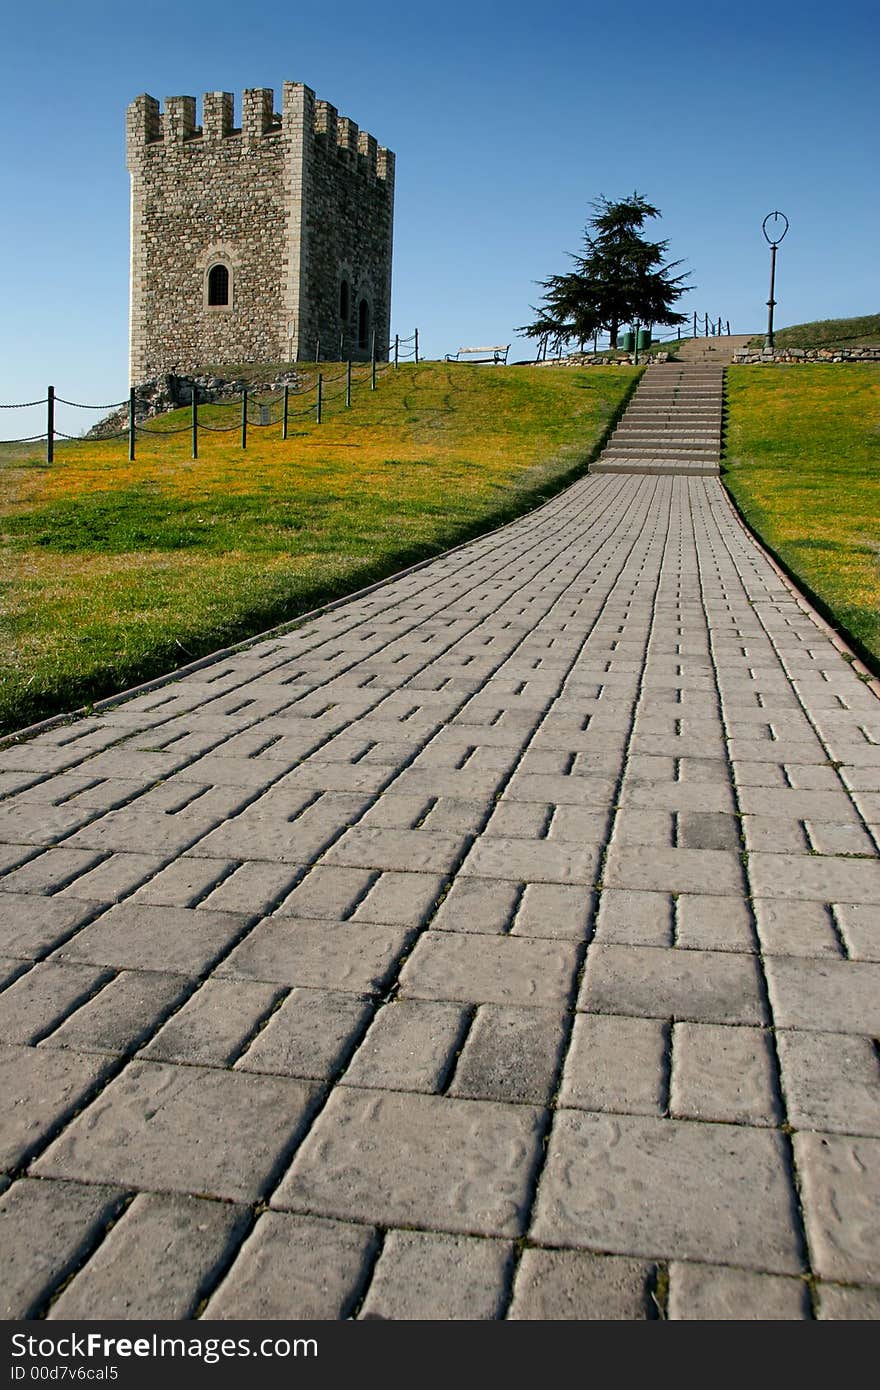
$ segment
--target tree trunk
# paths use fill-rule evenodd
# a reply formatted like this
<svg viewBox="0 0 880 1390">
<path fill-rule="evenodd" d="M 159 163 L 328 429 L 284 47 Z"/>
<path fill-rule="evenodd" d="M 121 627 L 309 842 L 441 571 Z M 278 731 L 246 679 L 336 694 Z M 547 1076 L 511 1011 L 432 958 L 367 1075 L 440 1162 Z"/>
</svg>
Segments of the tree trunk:
<svg viewBox="0 0 880 1390">
<path fill-rule="evenodd" d="M 610 350 L 616 350 L 618 345 L 618 321 L 615 319 L 610 322 L 609 330 L 610 344 L 609 343 Z"/>
</svg>

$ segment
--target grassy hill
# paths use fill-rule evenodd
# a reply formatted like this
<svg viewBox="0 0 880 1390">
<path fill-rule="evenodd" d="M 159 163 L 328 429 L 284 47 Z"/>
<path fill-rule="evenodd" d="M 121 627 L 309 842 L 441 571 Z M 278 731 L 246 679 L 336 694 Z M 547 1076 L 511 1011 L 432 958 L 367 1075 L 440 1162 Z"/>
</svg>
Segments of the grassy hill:
<svg viewBox="0 0 880 1390">
<path fill-rule="evenodd" d="M 851 638 L 869 663 L 880 671 L 880 398 L 880 366 L 871 364 L 827 365 L 810 363 L 796 369 L 736 367 L 728 369 L 728 416 L 725 482 L 748 522 L 824 611 Z"/>
<path fill-rule="evenodd" d="M 581 471 L 598 450 L 640 374 L 638 369 L 479 368 L 454 364 L 425 364 L 386 371 L 375 393 L 369 390 L 368 369 L 358 369 L 352 410 L 345 410 L 339 363 L 329 365 L 325 420 L 315 424 L 312 404 L 291 420 L 291 438 L 282 441 L 279 425 L 251 429 L 247 452 L 239 448 L 238 404 L 202 407 L 199 459 L 191 460 L 187 411 L 172 412 L 149 423 L 156 433 L 139 437 L 136 462 L 128 463 L 125 440 L 79 442 L 58 446 L 55 464 L 48 467 L 32 446 L 0 449 L 0 619 L 0 731 L 7 731 L 142 681 L 443 550 L 533 506 Z"/>
<path fill-rule="evenodd" d="M 823 320 L 796 325 L 774 331 L 774 343 L 781 348 L 826 348 L 830 349 L 869 346 L 880 346 L 880 314 L 859 317 Z M 763 335 L 752 339 L 752 346 L 763 347 L 765 339 Z"/>
</svg>

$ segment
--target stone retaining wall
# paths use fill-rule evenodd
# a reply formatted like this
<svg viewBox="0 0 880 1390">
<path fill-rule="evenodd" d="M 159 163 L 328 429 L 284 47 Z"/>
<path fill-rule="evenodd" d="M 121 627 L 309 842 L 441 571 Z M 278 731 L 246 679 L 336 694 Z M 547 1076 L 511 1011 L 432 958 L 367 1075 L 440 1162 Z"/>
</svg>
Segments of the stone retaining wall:
<svg viewBox="0 0 880 1390">
<path fill-rule="evenodd" d="M 774 350 L 748 348 L 737 351 L 734 356 L 734 363 L 754 365 L 779 363 L 795 365 L 810 362 L 832 362 L 836 363 L 859 362 L 880 362 L 880 346 L 875 347 L 860 347 L 849 349 L 812 349 L 778 348 Z"/>
<path fill-rule="evenodd" d="M 135 416 L 137 423 L 166 412 L 191 405 L 193 389 L 195 391 L 197 404 L 207 404 L 239 398 L 245 385 L 252 395 L 281 391 L 286 384 L 296 391 L 302 384 L 304 379 L 298 371 L 292 370 L 268 376 L 264 380 L 246 382 L 242 379 L 229 379 L 206 375 L 163 374 L 137 386 Z M 109 437 L 126 428 L 129 420 L 129 407 L 127 403 L 103 419 L 88 432 L 86 437 L 96 439 Z"/>
</svg>

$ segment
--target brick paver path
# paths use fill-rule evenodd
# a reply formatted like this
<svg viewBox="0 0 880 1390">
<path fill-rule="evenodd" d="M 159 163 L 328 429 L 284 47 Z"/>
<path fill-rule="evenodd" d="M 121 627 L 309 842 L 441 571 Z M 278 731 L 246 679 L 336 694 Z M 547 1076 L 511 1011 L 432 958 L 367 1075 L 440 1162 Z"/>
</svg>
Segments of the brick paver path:
<svg viewBox="0 0 880 1390">
<path fill-rule="evenodd" d="M 584 479 L 542 510 L 347 605 L 164 687 L 0 752 L 0 927 L 7 984 L 2 994 L 5 1316 L 586 1318 L 869 1317 L 880 1313 L 880 1110 L 874 1037 L 880 1027 L 880 705 L 746 537 L 715 478 L 604 476 Z"/>
</svg>

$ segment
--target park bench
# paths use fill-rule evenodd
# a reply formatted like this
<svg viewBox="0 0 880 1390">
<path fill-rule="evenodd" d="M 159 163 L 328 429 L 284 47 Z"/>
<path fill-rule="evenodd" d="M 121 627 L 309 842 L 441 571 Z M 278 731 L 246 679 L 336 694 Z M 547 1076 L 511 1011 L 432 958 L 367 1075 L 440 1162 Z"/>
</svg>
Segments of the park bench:
<svg viewBox="0 0 880 1390">
<path fill-rule="evenodd" d="M 445 360 L 449 362 L 453 361 L 470 363 L 475 365 L 480 364 L 506 365 L 510 344 L 481 347 L 460 347 L 455 354 L 447 354 Z"/>
</svg>

